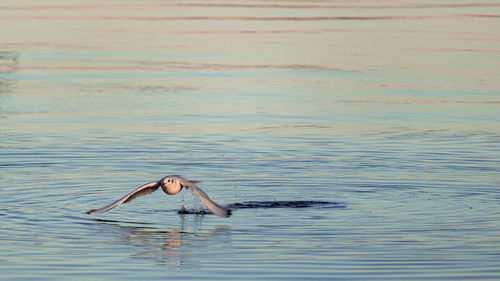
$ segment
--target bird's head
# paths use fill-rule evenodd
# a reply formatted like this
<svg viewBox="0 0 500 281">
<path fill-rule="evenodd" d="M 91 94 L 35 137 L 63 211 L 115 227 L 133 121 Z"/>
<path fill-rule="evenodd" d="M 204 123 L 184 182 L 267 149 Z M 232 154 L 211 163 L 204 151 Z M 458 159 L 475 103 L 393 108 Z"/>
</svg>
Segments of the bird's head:
<svg viewBox="0 0 500 281">
<path fill-rule="evenodd" d="M 166 176 L 160 180 L 160 184 L 162 188 L 163 191 L 169 195 L 173 195 L 177 194 L 181 191 L 183 186 L 182 186 L 179 178 L 175 176 Z"/>
</svg>

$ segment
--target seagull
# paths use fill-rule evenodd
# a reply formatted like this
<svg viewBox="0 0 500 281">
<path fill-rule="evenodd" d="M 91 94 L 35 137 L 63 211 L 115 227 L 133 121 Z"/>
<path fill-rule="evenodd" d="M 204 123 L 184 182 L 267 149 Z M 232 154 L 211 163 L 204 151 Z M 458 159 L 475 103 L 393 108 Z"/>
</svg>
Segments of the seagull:
<svg viewBox="0 0 500 281">
<path fill-rule="evenodd" d="M 161 186 L 164 192 L 169 195 L 174 195 L 179 193 L 184 187 L 187 191 L 190 187 L 193 192 L 208 209 L 213 213 L 218 216 L 226 218 L 231 215 L 231 211 L 219 205 L 210 199 L 208 195 L 196 185 L 199 181 L 188 180 L 178 175 L 171 175 L 164 177 L 158 181 L 148 183 L 138 188 L 116 201 L 108 205 L 98 209 L 93 209 L 87 212 L 87 214 L 99 214 L 110 210 L 118 206 L 129 202 L 138 197 L 150 194 L 157 190 Z"/>
</svg>

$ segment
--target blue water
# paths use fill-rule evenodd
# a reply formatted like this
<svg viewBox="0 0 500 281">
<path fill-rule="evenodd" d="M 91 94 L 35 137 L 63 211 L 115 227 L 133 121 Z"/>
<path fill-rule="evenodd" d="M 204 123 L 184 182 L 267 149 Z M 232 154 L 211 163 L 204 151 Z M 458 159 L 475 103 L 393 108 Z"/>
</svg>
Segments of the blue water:
<svg viewBox="0 0 500 281">
<path fill-rule="evenodd" d="M 231 2 L 125 1 L 55 1 L 20 2 L 0 4 L 0 179 L 0 279 L 11 280 L 156 280 L 163 279 L 251 280 L 500 280 L 500 148 L 500 37 L 497 30 L 500 22 L 500 4 L 487 1 L 378 1 L 362 2 L 314 1 Z M 201 206 L 188 190 L 171 197 L 159 191 L 99 215 L 86 215 L 86 211 L 109 204 L 137 187 L 171 174 L 202 181 L 199 185 L 215 202 L 233 209 L 233 215 L 227 219 L 208 214 L 179 214 L 178 210 L 198 210 Z"/>
</svg>

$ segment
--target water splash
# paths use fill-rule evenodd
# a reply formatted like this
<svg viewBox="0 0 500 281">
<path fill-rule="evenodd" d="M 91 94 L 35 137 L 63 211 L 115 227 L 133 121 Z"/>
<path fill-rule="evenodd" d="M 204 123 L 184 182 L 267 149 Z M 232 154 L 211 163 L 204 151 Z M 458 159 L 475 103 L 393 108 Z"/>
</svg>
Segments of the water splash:
<svg viewBox="0 0 500 281">
<path fill-rule="evenodd" d="M 178 210 L 178 214 L 200 214 L 202 215 L 207 214 L 211 214 L 211 212 L 207 211 L 204 207 L 200 200 L 191 192 L 182 192 L 182 205 L 181 209 Z"/>
</svg>

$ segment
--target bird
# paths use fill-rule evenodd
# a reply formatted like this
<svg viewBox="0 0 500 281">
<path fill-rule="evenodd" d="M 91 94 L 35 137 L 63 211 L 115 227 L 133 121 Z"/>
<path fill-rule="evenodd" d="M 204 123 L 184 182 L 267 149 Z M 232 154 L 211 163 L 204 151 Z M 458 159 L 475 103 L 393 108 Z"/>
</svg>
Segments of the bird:
<svg viewBox="0 0 500 281">
<path fill-rule="evenodd" d="M 189 188 L 212 213 L 218 216 L 226 218 L 231 215 L 231 211 L 219 205 L 210 199 L 208 195 L 195 184 L 201 182 L 199 181 L 188 180 L 181 176 L 177 175 L 168 175 L 157 181 L 151 182 L 143 185 L 121 198 L 114 202 L 101 208 L 89 210 L 86 214 L 99 214 L 110 210 L 118 206 L 129 202 L 138 197 L 150 194 L 156 191 L 160 186 L 165 193 L 169 195 L 174 195 L 179 193 L 184 187 L 187 191 Z"/>
</svg>

